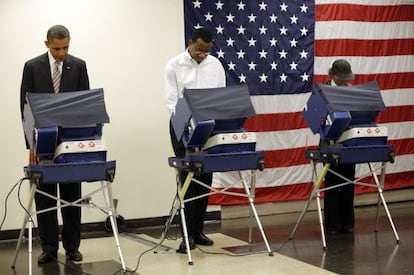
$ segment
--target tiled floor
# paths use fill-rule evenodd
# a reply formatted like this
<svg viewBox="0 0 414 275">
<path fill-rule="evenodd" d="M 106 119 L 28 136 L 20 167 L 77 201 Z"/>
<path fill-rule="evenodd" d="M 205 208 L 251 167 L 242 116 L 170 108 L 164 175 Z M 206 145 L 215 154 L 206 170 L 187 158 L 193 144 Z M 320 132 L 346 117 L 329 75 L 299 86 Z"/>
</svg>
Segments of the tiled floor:
<svg viewBox="0 0 414 275">
<path fill-rule="evenodd" d="M 122 254 L 128 269 L 137 271 L 128 274 L 186 274 L 190 275 L 217 274 L 307 274 L 414 274 L 414 263 L 412 255 L 414 254 L 414 202 L 388 204 L 400 238 L 398 245 L 389 223 L 383 211 L 380 212 L 379 232 L 374 232 L 376 207 L 356 207 L 356 224 L 354 234 L 342 234 L 327 238 L 327 249 L 323 250 L 318 220 L 315 212 L 308 212 L 291 241 L 289 237 L 298 217 L 298 213 L 260 217 L 273 252 L 273 257 L 267 253 L 260 234 L 254 227 L 252 239 L 253 246 L 248 244 L 248 232 L 249 220 L 244 218 L 224 220 L 220 222 L 209 222 L 206 226 L 206 232 L 215 242 L 214 247 L 201 247 L 192 251 L 193 265 L 189 265 L 187 255 L 174 253 L 181 240 L 166 239 L 154 254 L 153 248 L 160 242 L 161 228 L 148 228 L 130 229 L 128 233 L 123 233 L 120 238 Z M 120 270 L 121 266 L 113 237 L 82 239 L 81 250 L 84 255 L 83 262 L 76 264 L 66 261 L 62 250 L 59 254 L 59 262 L 38 267 L 36 260 L 40 252 L 38 246 L 34 244 L 32 275 L 45 274 L 77 274 L 126 274 Z M 15 269 L 11 268 L 15 253 L 15 242 L 0 243 L 0 274 L 28 274 L 28 256 L 25 244 L 19 254 Z M 168 236 L 174 238 L 176 229 Z"/>
</svg>

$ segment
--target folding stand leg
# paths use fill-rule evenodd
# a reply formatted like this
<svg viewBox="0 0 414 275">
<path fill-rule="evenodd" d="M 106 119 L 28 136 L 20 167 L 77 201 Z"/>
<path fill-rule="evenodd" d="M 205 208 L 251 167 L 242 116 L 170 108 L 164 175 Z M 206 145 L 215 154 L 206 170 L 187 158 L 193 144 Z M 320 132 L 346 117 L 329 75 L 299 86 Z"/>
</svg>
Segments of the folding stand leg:
<svg viewBox="0 0 414 275">
<path fill-rule="evenodd" d="M 24 220 L 21 229 L 15 252 L 15 256 L 11 267 L 14 269 L 20 249 L 21 244 L 23 239 L 24 232 L 26 227 L 26 225 L 29 221 L 29 233 L 28 231 L 29 236 L 28 247 L 29 269 L 29 274 L 32 274 L 32 222 L 31 211 L 33 203 L 35 193 L 36 193 L 37 186 L 34 182 L 33 184 L 32 182 L 30 191 L 27 205 L 26 209 L 27 211 L 25 214 Z"/>
<path fill-rule="evenodd" d="M 188 261 L 189 265 L 193 265 L 193 263 L 190 250 L 188 234 L 186 223 L 184 208 L 184 197 L 186 193 L 194 174 L 193 172 L 189 172 L 185 180 L 184 184 L 181 183 L 180 175 L 180 171 L 177 167 L 176 171 L 178 191 L 177 192 L 177 196 L 178 200 L 174 204 L 168 219 L 165 224 L 165 228 L 168 229 L 173 221 L 174 218 L 177 212 L 180 211 L 181 220 L 183 235 L 183 240 L 186 246 L 187 253 L 188 257 Z M 167 230 L 165 230 L 163 238 L 165 235 Z"/>
<path fill-rule="evenodd" d="M 111 185 L 109 182 L 105 181 L 101 181 L 102 188 L 104 195 L 105 201 L 108 208 L 108 213 L 110 220 L 114 237 L 115 239 L 117 249 L 120 261 L 121 261 L 122 268 L 124 272 L 127 272 L 126 266 L 124 260 L 121 249 L 118 234 L 118 230 L 116 220 L 115 208 L 113 198 Z"/>
<path fill-rule="evenodd" d="M 314 182 L 314 187 L 312 192 L 304 208 L 301 213 L 300 217 L 299 217 L 295 226 L 290 235 L 289 239 L 293 239 L 293 237 L 297 229 L 302 221 L 304 216 L 308 209 L 311 202 L 316 195 L 317 202 L 318 214 L 321 231 L 323 247 L 324 251 L 326 248 L 326 242 L 324 228 L 321 208 L 320 199 L 320 193 L 319 188 L 322 181 L 329 169 L 330 165 L 329 163 L 326 163 L 322 169 L 321 173 L 319 175 Z M 314 168 L 314 171 L 316 171 L 316 161 L 312 160 Z"/>
<path fill-rule="evenodd" d="M 249 228 L 248 243 L 251 244 L 252 244 L 252 235 L 253 229 L 252 231 L 253 215 L 253 211 L 251 207 L 249 209 Z M 255 187 L 256 175 L 255 171 L 252 171 L 251 177 L 250 182 L 251 180 L 251 185 L 250 192 L 251 196 L 253 199 L 254 201 L 255 195 Z M 241 175 L 239 171 L 240 176 L 241 178 Z"/>
<path fill-rule="evenodd" d="M 190 249 L 188 233 L 186 223 L 184 207 L 184 198 L 192 179 L 194 175 L 194 173 L 193 172 L 189 172 L 186 178 L 182 187 L 179 183 L 180 189 L 178 193 L 178 197 L 180 202 L 180 211 L 183 234 L 183 237 L 186 247 L 188 257 L 188 261 L 189 265 L 193 265 Z"/>
<path fill-rule="evenodd" d="M 241 178 L 244 188 L 249 200 L 250 208 L 256 220 L 257 225 L 259 229 L 268 252 L 269 252 L 269 256 L 273 256 L 273 253 L 270 247 L 265 234 L 256 209 L 254 203 L 254 195 L 253 197 L 251 192 L 250 192 L 246 182 L 243 178 L 240 171 L 239 170 L 239 174 Z M 253 190 L 254 188 L 255 184 L 253 181 L 252 184 Z M 256 177 L 251 178 L 254 180 L 255 178 Z"/>
<path fill-rule="evenodd" d="M 395 227 L 390 213 L 383 194 L 383 185 L 385 177 L 385 163 L 382 163 L 381 174 L 381 184 L 380 182 L 370 162 L 369 164 L 368 162 L 369 168 L 376 184 L 378 190 L 379 196 L 381 200 L 388 218 L 390 224 L 394 233 L 397 243 L 399 243 L 399 237 Z M 377 211 L 377 226 L 376 230 L 378 231 L 378 208 Z"/>
</svg>

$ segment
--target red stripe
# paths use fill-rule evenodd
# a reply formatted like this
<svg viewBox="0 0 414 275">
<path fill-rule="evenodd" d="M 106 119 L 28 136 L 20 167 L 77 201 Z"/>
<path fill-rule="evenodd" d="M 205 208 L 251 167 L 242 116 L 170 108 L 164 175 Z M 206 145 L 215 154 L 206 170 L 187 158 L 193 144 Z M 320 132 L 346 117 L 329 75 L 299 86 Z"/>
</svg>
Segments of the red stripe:
<svg viewBox="0 0 414 275">
<path fill-rule="evenodd" d="M 247 131 L 256 132 L 279 131 L 297 129 L 307 128 L 308 127 L 306 123 L 303 119 L 302 112 L 298 112 L 294 113 L 266 114 L 260 114 L 253 117 L 249 117 L 246 121 L 244 126 Z M 407 105 L 405 106 L 392 106 L 388 107 L 380 113 L 376 121 L 378 123 L 387 123 L 409 121 L 414 121 L 414 105 Z"/>
<path fill-rule="evenodd" d="M 316 149 L 318 146 L 309 146 L 311 147 L 304 148 L 304 147 L 288 149 L 274 150 L 265 151 L 264 159 L 265 163 L 265 168 L 277 168 L 308 164 L 309 160 L 305 158 L 304 153 L 305 149 Z M 406 138 L 408 139 L 389 140 L 388 144 L 394 144 L 394 151 L 396 156 L 414 154 L 414 138 Z"/>
<path fill-rule="evenodd" d="M 253 117 L 249 117 L 246 121 L 244 127 L 247 131 L 256 132 L 283 131 L 288 130 L 308 128 L 308 126 L 304 120 L 301 112 L 297 112 L 295 113 L 264 114 L 258 114 Z M 379 115 L 377 119 L 377 123 L 387 123 L 409 121 L 414 121 L 414 105 L 408 105 L 406 106 L 395 106 L 387 107 L 385 111 L 382 111 Z"/>
<path fill-rule="evenodd" d="M 393 106 L 387 107 L 385 111 L 382 111 L 379 115 L 376 120 L 377 123 L 388 123 L 399 122 L 410 121 L 414 121 L 414 105 L 408 105 L 406 106 Z M 401 102 L 402 104 L 405 102 Z"/>
<path fill-rule="evenodd" d="M 296 112 L 294 113 L 290 113 L 268 114 L 258 114 L 253 117 L 249 117 L 244 124 L 244 128 L 248 131 L 255 132 L 278 131 L 297 129 L 303 128 L 307 128 L 307 125 L 303 119 L 302 112 Z"/>
<path fill-rule="evenodd" d="M 316 57 L 335 56 L 383 56 L 406 55 L 414 55 L 414 38 L 409 39 L 376 40 L 339 39 L 315 40 L 315 50 L 314 54 Z"/>
<path fill-rule="evenodd" d="M 261 203 L 279 201 L 283 201 L 302 200 L 307 198 L 312 190 L 313 186 L 313 183 L 302 183 L 304 184 L 299 184 L 283 186 L 278 186 L 255 188 L 255 203 Z M 218 194 L 214 194 L 209 196 L 209 204 L 228 205 L 246 204 L 249 202 L 246 198 L 235 196 Z M 238 188 L 230 188 L 229 191 L 243 193 L 243 190 Z"/>
<path fill-rule="evenodd" d="M 256 188 L 255 193 L 255 202 L 260 203 L 284 201 L 307 200 L 309 197 L 313 188 L 313 184 L 308 182 L 299 184 L 279 186 L 265 187 Z M 410 171 L 406 172 L 396 173 L 386 175 L 384 189 L 389 190 L 410 187 L 414 186 L 414 171 Z M 215 194 L 210 196 L 209 197 L 209 204 L 222 205 L 228 205 L 247 204 L 248 202 L 246 198 L 228 195 Z M 373 192 L 377 192 L 375 188 L 368 187 L 357 185 L 355 188 L 355 193 L 358 194 Z M 242 189 L 231 188 L 228 191 L 244 193 Z M 373 183 L 372 177 L 365 182 Z"/>
<path fill-rule="evenodd" d="M 265 168 L 270 168 L 287 167 L 297 165 L 309 164 L 309 160 L 305 158 L 304 152 L 305 148 L 301 147 L 299 148 L 287 149 L 277 150 L 273 150 L 265 151 L 264 160 L 265 164 Z M 312 146 L 307 148 L 306 149 L 316 149 L 316 146 Z"/>
<path fill-rule="evenodd" d="M 397 5 L 381 6 L 367 5 L 345 4 L 318 4 L 315 9 L 316 17 L 316 21 L 322 21 L 345 20 L 350 21 L 373 22 L 414 21 L 414 5 Z"/>
<path fill-rule="evenodd" d="M 379 85 L 381 90 L 395 89 L 410 88 L 414 88 L 414 72 L 403 72 L 399 73 L 395 73 L 373 74 L 361 74 L 355 75 L 356 80 L 351 82 L 354 85 L 371 81 L 377 81 Z M 314 75 L 314 80 L 313 78 L 314 83 L 325 83 L 328 79 L 328 75 Z"/>
<path fill-rule="evenodd" d="M 384 190 L 390 190 L 409 187 L 414 185 L 414 171 L 410 171 L 406 172 L 403 172 L 390 174 L 386 174 L 384 188 Z M 357 185 L 355 189 L 355 193 L 358 194 L 366 193 L 371 192 L 375 192 L 376 190 L 375 188 L 364 186 Z M 374 181 L 372 177 L 368 177 L 363 179 L 363 181 L 369 183 L 374 184 Z"/>
<path fill-rule="evenodd" d="M 414 138 L 408 138 L 406 139 L 391 140 L 387 143 L 395 145 L 394 146 L 394 151 L 396 156 L 405 155 L 414 154 Z"/>
</svg>

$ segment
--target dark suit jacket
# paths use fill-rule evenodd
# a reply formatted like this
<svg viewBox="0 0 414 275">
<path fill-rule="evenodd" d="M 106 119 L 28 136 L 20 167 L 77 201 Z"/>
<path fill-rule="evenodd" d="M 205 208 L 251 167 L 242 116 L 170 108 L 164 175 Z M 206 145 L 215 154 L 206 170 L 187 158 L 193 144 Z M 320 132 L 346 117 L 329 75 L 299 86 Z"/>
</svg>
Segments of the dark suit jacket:
<svg viewBox="0 0 414 275">
<path fill-rule="evenodd" d="M 46 53 L 27 61 L 24 66 L 20 95 L 20 107 L 22 118 L 23 120 L 23 110 L 26 99 L 26 93 L 54 93 L 53 85 L 51 76 L 50 65 L 47 51 Z M 63 64 L 60 88 L 59 92 L 64 92 L 89 90 L 89 80 L 85 61 L 76 57 L 68 54 Z"/>
</svg>

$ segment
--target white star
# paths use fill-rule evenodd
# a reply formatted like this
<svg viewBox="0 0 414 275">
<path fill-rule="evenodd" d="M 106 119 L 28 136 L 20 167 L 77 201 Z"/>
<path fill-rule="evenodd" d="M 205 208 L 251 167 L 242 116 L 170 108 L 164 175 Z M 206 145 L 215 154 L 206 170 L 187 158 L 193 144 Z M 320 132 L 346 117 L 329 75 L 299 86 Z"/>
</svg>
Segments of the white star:
<svg viewBox="0 0 414 275">
<path fill-rule="evenodd" d="M 267 56 L 267 52 L 262 49 L 259 53 L 258 51 L 258 53 L 261 59 L 264 58 L 265 60 Z"/>
<path fill-rule="evenodd" d="M 267 28 L 263 27 L 265 26 L 263 24 L 260 29 L 259 27 L 260 34 L 266 34 Z"/>
<path fill-rule="evenodd" d="M 237 28 L 238 32 L 238 34 L 244 34 L 244 33 L 246 29 L 247 28 L 244 28 L 241 24 L 239 28 Z"/>
<path fill-rule="evenodd" d="M 245 54 L 247 54 L 241 50 L 240 49 L 237 53 L 238 57 L 238 59 L 243 59 Z"/>
<path fill-rule="evenodd" d="M 260 10 L 266 10 L 267 4 L 266 5 L 263 1 L 259 4 Z"/>
<path fill-rule="evenodd" d="M 291 22 L 291 24 L 297 24 L 299 18 L 294 15 L 291 17 L 290 16 Z"/>
<path fill-rule="evenodd" d="M 194 8 L 201 8 L 201 2 L 199 0 L 195 0 L 197 1 L 191 2 L 194 4 Z"/>
<path fill-rule="evenodd" d="M 279 51 L 280 59 L 286 59 L 287 57 L 288 52 L 287 52 L 284 50 L 283 49 L 280 53 Z"/>
<path fill-rule="evenodd" d="M 222 8 L 224 4 L 225 3 L 221 3 L 221 1 L 219 1 L 214 5 L 216 5 L 216 9 L 218 10 L 222 10 Z"/>
<path fill-rule="evenodd" d="M 301 10 L 301 12 L 306 13 L 308 8 L 304 3 L 300 8 Z"/>
<path fill-rule="evenodd" d="M 247 17 L 249 18 L 249 22 L 255 22 L 256 16 L 252 13 Z"/>
<path fill-rule="evenodd" d="M 283 73 L 284 74 L 280 75 L 281 82 L 287 82 L 287 76 Z"/>
<path fill-rule="evenodd" d="M 221 48 L 217 53 L 217 57 L 220 58 L 224 58 L 225 51 L 224 53 L 224 50 L 223 52 Z"/>
<path fill-rule="evenodd" d="M 202 28 L 202 24 L 201 26 L 198 22 L 196 26 L 193 27 L 196 29 Z"/>
<path fill-rule="evenodd" d="M 225 17 L 227 18 L 227 22 L 235 22 L 233 20 L 235 16 L 233 16 L 230 12 L 228 16 Z"/>
<path fill-rule="evenodd" d="M 300 76 L 302 78 L 302 82 L 308 81 L 309 80 L 309 76 L 305 71 L 304 74 Z"/>
<path fill-rule="evenodd" d="M 271 65 L 271 70 L 277 70 L 277 64 L 274 60 L 270 65 Z"/>
<path fill-rule="evenodd" d="M 239 77 L 240 84 L 241 83 L 246 83 L 246 77 L 242 72 Z"/>
<path fill-rule="evenodd" d="M 237 4 L 238 8 L 238 10 L 244 10 L 245 5 L 241 0 L 239 4 Z"/>
<path fill-rule="evenodd" d="M 300 28 L 301 34 L 301 36 L 306 36 L 308 31 L 308 28 L 307 30 L 304 26 L 301 30 Z"/>
<path fill-rule="evenodd" d="M 298 64 L 293 61 L 291 61 L 293 62 L 289 64 L 292 71 L 293 70 L 297 70 L 297 68 Z"/>
<path fill-rule="evenodd" d="M 267 80 L 268 76 L 263 73 L 261 73 L 263 74 L 259 76 L 260 80 L 260 82 L 267 82 Z"/>
<path fill-rule="evenodd" d="M 249 67 L 249 71 L 253 70 L 254 72 L 256 69 L 256 65 L 258 64 L 254 63 L 253 62 L 252 60 L 249 64 L 247 64 Z"/>
<path fill-rule="evenodd" d="M 253 39 L 253 37 L 248 40 L 249 46 L 250 47 L 251 46 L 255 46 L 256 41 L 257 40 Z"/>
<path fill-rule="evenodd" d="M 282 3 L 282 5 L 280 5 L 281 11 L 287 11 L 288 5 L 285 4 L 287 3 Z"/>
<path fill-rule="evenodd" d="M 214 15 L 210 14 L 210 12 L 209 12 L 203 16 L 205 16 L 205 21 L 210 21 L 211 23 L 212 20 L 213 16 Z"/>
<path fill-rule="evenodd" d="M 231 60 L 230 63 L 228 63 L 229 70 L 233 70 L 234 72 L 236 64 L 234 64 Z"/>
<path fill-rule="evenodd" d="M 284 26 L 281 28 L 279 28 L 281 36 L 282 35 L 284 34 L 285 36 L 287 34 L 287 30 L 289 30 Z"/>
<path fill-rule="evenodd" d="M 291 47 L 296 47 L 298 42 L 298 41 L 293 38 L 294 39 L 290 40 L 290 43 Z"/>
<path fill-rule="evenodd" d="M 278 17 L 274 15 L 274 13 L 272 13 L 272 15 L 269 17 L 271 22 L 274 23 L 278 22 L 277 21 L 277 19 Z"/>
<path fill-rule="evenodd" d="M 276 46 L 277 41 L 273 36 L 271 40 L 269 40 L 271 46 L 274 47 Z"/>
<path fill-rule="evenodd" d="M 308 52 L 305 52 L 303 49 L 300 53 L 301 60 L 302 59 L 304 58 L 307 59 Z"/>
<path fill-rule="evenodd" d="M 233 43 L 236 41 L 234 40 L 230 37 L 228 37 L 230 38 L 226 40 L 227 44 L 227 46 L 233 46 Z"/>
<path fill-rule="evenodd" d="M 219 33 L 223 34 L 223 31 L 224 29 L 221 25 L 220 23 L 217 28 L 216 26 L 217 34 L 221 34 Z"/>
<path fill-rule="evenodd" d="M 255 70 L 257 64 L 253 63 L 253 61 L 252 61 L 248 64 L 249 68 L 249 72 L 251 70 Z"/>
</svg>

